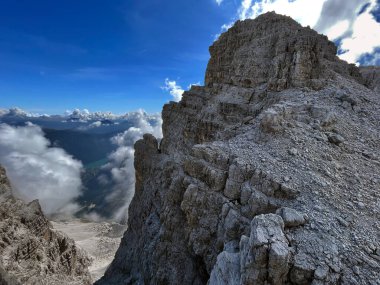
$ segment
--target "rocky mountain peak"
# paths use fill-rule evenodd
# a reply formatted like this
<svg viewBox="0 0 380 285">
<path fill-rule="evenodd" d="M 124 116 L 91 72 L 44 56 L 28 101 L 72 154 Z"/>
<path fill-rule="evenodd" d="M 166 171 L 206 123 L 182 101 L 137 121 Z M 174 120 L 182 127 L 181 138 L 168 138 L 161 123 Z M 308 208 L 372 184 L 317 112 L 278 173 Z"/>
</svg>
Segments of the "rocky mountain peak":
<svg viewBox="0 0 380 285">
<path fill-rule="evenodd" d="M 206 86 L 211 86 L 219 83 L 245 87 L 254 87 L 264 84 L 271 90 L 279 91 L 291 87 L 300 87 L 305 86 L 320 89 L 325 85 L 327 80 L 334 76 L 334 72 L 352 76 L 360 81 L 361 77 L 357 68 L 342 61 L 336 56 L 337 50 L 335 44 L 326 37 L 307 27 L 303 27 L 290 17 L 277 14 L 273 12 L 269 12 L 251 20 L 237 21 L 234 26 L 220 36 L 210 48 L 211 59 L 208 64 L 205 79 Z"/>
<path fill-rule="evenodd" d="M 147 135 L 135 144 L 136 189 L 129 210 L 128 227 L 114 260 L 103 278 L 96 283 L 101 285 L 118 284 L 207 284 L 211 285 L 288 284 L 377 284 L 380 279 L 380 194 L 378 190 L 380 183 L 380 102 L 376 87 L 379 75 L 376 70 L 362 70 L 365 82 L 356 67 L 338 59 L 335 46 L 325 37 L 308 28 L 304 28 L 288 17 L 268 13 L 255 19 L 238 22 L 215 42 L 210 49 L 211 58 L 207 68 L 205 86 L 194 86 L 184 93 L 181 101 L 165 104 L 163 111 L 163 138 L 159 145 L 154 137 Z"/>
</svg>

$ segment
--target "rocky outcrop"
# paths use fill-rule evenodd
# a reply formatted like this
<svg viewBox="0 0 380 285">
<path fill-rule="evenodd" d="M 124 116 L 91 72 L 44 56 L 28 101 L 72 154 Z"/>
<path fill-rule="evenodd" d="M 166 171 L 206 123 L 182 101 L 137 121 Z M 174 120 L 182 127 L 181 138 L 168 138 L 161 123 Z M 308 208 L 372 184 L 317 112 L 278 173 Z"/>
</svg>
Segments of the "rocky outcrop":
<svg viewBox="0 0 380 285">
<path fill-rule="evenodd" d="M 361 66 L 360 69 L 360 71 L 362 75 L 364 78 L 364 84 L 369 88 L 375 91 L 376 92 L 380 93 L 380 67 L 378 66 Z"/>
<path fill-rule="evenodd" d="M 303 28 L 290 18 L 270 12 L 255 19 L 239 22 L 216 41 L 210 49 L 211 57 L 206 74 L 205 86 L 194 86 L 184 94 L 181 102 L 165 104 L 163 111 L 163 138 L 159 145 L 153 136 L 147 135 L 135 144 L 136 192 L 129 209 L 128 227 L 115 258 L 105 275 L 97 284 L 362 284 L 379 284 L 380 270 L 379 212 L 380 208 L 380 106 L 378 94 L 364 86 L 359 69 L 336 58 L 336 47 L 324 37 L 308 28 Z"/>
<path fill-rule="evenodd" d="M 231 251 L 228 249 L 219 254 L 216 262 L 211 273 L 209 284 L 216 284 L 280 284 L 285 282 L 289 269 L 289 261 L 291 256 L 289 243 L 284 234 L 284 223 L 280 216 L 272 214 L 256 216 L 251 223 L 251 228 L 250 237 L 243 235 L 241 238 L 238 252 Z"/>
<path fill-rule="evenodd" d="M 11 187 L 4 169 L 0 166 L 0 285 L 57 284 L 55 285 L 67 284 L 76 285 L 91 284 L 91 279 L 87 268 L 90 262 L 86 254 L 76 247 L 73 240 L 59 232 L 54 230 L 49 222 L 45 217 L 37 200 L 31 202 L 27 204 L 20 200 L 13 197 L 11 191 Z"/>
</svg>

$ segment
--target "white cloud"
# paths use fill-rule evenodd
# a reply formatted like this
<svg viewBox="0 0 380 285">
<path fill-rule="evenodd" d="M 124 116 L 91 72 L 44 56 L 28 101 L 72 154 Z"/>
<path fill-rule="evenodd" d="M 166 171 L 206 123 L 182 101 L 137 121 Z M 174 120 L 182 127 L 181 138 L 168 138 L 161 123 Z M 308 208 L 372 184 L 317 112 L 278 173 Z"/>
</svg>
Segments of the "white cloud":
<svg viewBox="0 0 380 285">
<path fill-rule="evenodd" d="M 323 5 L 326 0 L 296 0 L 292 1 L 284 0 L 267 0 L 257 1 L 247 0 L 243 0 L 240 9 L 239 14 L 239 18 L 242 20 L 248 18 L 254 18 L 263 13 L 274 11 L 278 13 L 290 16 L 305 26 L 314 26 L 317 22 L 321 13 Z"/>
<path fill-rule="evenodd" d="M 49 116 L 45 114 L 41 114 L 28 112 L 20 108 L 16 107 L 13 108 L 7 109 L 0 109 L 0 117 L 6 116 L 13 117 L 25 118 L 28 117 L 34 117 Z"/>
<path fill-rule="evenodd" d="M 167 77 L 165 80 L 165 86 L 161 88 L 164 90 L 169 91 L 170 95 L 173 97 L 174 101 L 179 102 L 181 99 L 184 92 L 184 91 L 181 86 L 177 85 L 176 81 L 170 81 Z"/>
<path fill-rule="evenodd" d="M 197 83 L 193 83 L 188 85 L 188 89 L 191 89 L 192 86 L 199 86 L 202 84 L 198 81 Z"/>
<path fill-rule="evenodd" d="M 257 15 L 256 16 L 250 15 L 248 15 L 248 13 L 251 8 L 252 4 L 252 0 L 243 0 L 239 9 L 239 16 L 240 20 L 244 20 L 244 19 L 256 17 Z"/>
<path fill-rule="evenodd" d="M 331 27 L 326 31 L 326 36 L 327 34 L 328 38 L 332 40 L 337 39 L 343 35 L 345 33 L 346 33 L 350 25 L 350 22 L 347 20 L 343 20 L 336 23 L 336 24 Z"/>
<path fill-rule="evenodd" d="M 356 63 L 362 56 L 366 54 L 370 54 L 374 53 L 377 47 L 380 47 L 380 24 L 377 22 L 372 14 L 368 12 L 366 12 L 359 15 L 355 20 L 352 25 L 352 32 L 351 36 L 343 39 L 341 45 L 341 49 L 348 52 L 343 53 L 340 57 L 345 60 L 349 62 Z M 369 10 L 375 8 L 376 2 L 373 0 Z"/>
<path fill-rule="evenodd" d="M 134 125 L 124 132 L 119 134 L 112 138 L 112 142 L 118 147 L 114 152 L 109 155 L 109 163 L 103 167 L 111 172 L 111 181 L 113 185 L 112 193 L 106 198 L 109 202 L 115 199 L 123 199 L 123 206 L 118 209 L 115 209 L 113 218 L 118 221 L 125 221 L 127 214 L 127 210 L 134 193 L 135 183 L 134 154 L 134 143 L 138 140 L 142 138 L 145 133 L 151 133 L 157 138 L 162 138 L 162 120 L 160 115 L 149 116 L 144 111 L 140 110 L 139 112 L 131 113 L 130 115 Z M 102 179 L 104 183 L 110 183 L 103 177 Z"/>
<path fill-rule="evenodd" d="M 249 18 L 254 18 L 261 14 L 271 11 L 281 14 L 289 16 L 298 21 L 301 25 L 312 27 L 321 33 L 328 35 L 331 40 L 341 39 L 341 49 L 346 52 L 339 56 L 350 63 L 355 63 L 364 55 L 374 53 L 377 47 L 380 47 L 380 25 L 371 13 L 372 10 L 378 8 L 377 0 L 272 0 L 260 0 L 256 1 L 250 0 L 242 0 L 237 13 L 237 18 L 241 20 Z M 360 9 L 369 2 L 369 5 L 363 13 L 359 15 Z M 222 31 L 229 27 L 229 23 L 222 26 Z"/>
<path fill-rule="evenodd" d="M 217 4 L 217 5 L 221 5 L 223 1 L 224 0 L 215 0 Z"/>
<path fill-rule="evenodd" d="M 92 123 L 89 125 L 89 128 L 99 127 L 103 124 L 102 123 L 101 121 L 96 121 Z"/>
<path fill-rule="evenodd" d="M 73 111 L 69 110 L 66 110 L 64 117 L 68 120 L 73 120 L 81 122 L 85 122 L 93 120 L 107 120 L 105 119 L 112 120 L 117 119 L 121 117 L 121 116 L 116 115 L 111 112 L 91 112 L 87 109 L 79 110 L 81 109 L 75 109 Z"/>
<path fill-rule="evenodd" d="M 231 28 L 234 24 L 232 21 L 231 23 L 227 24 L 223 24 L 221 28 L 223 33 L 225 31 L 226 31 Z M 218 36 L 220 35 L 219 33 Z"/>
<path fill-rule="evenodd" d="M 72 203 L 73 199 L 80 195 L 82 185 L 80 176 L 82 169 L 82 163 L 74 159 L 61 148 L 50 147 L 50 143 L 44 136 L 44 134 L 40 127 L 30 123 L 23 127 L 13 127 L 6 124 L 0 124 L 0 162 L 6 169 L 16 196 L 28 202 L 38 198 L 45 214 L 52 214 L 68 210 L 71 211 L 76 208 L 76 204 Z"/>
<path fill-rule="evenodd" d="M 318 31 L 323 32 L 328 30 L 339 22 L 346 20 L 348 20 L 351 26 L 352 22 L 357 16 L 362 6 L 368 2 L 368 0 L 349 0 L 351 1 L 343 0 L 327 0 L 324 4 L 317 23 L 313 27 Z"/>
<path fill-rule="evenodd" d="M 185 91 L 180 85 L 178 85 L 176 81 L 172 81 L 167 78 L 165 80 L 165 86 L 161 87 L 161 89 L 168 91 L 173 98 L 175 102 L 179 102 L 182 98 L 182 96 Z M 202 84 L 199 82 L 195 83 L 192 83 L 188 85 L 188 89 L 190 89 L 192 85 L 193 86 L 199 86 Z"/>
</svg>

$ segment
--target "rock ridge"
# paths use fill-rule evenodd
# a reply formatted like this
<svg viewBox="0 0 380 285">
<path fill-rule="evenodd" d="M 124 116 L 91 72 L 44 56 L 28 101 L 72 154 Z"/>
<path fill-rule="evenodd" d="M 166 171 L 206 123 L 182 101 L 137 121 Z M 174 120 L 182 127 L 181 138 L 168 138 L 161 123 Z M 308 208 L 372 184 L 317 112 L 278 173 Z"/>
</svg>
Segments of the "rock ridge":
<svg viewBox="0 0 380 285">
<path fill-rule="evenodd" d="M 357 67 L 336 58 L 336 47 L 323 36 L 308 28 L 304 28 L 288 17 L 267 13 L 255 19 L 238 22 L 218 39 L 210 49 L 211 58 L 206 71 L 205 86 L 194 86 L 184 93 L 181 102 L 166 104 L 163 109 L 163 138 L 160 143 L 150 134 L 135 144 L 136 189 L 129 211 L 128 229 L 125 233 L 115 257 L 105 276 L 95 284 L 231 284 L 380 284 L 380 251 L 379 230 L 380 194 L 377 190 L 380 184 L 380 111 L 379 93 L 369 88 Z"/>
<path fill-rule="evenodd" d="M 63 284 L 76 285 L 91 284 L 91 278 L 87 268 L 91 262 L 85 253 L 75 246 L 75 242 L 63 234 L 53 229 L 50 223 L 45 217 L 37 200 L 31 202 L 27 204 L 20 200 L 12 196 L 11 187 L 6 175 L 5 169 L 0 166 L 0 284 L 3 285 L 38 285 L 42 284 L 56 285 Z"/>
</svg>

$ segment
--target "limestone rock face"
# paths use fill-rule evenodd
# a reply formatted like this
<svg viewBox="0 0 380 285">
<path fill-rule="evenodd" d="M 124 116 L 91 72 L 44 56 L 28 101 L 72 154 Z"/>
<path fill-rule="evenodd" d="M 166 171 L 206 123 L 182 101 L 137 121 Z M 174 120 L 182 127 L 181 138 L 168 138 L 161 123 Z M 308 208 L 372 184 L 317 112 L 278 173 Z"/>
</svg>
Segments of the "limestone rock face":
<svg viewBox="0 0 380 285">
<path fill-rule="evenodd" d="M 69 284 L 76 285 L 91 284 L 91 279 L 87 268 L 90 262 L 86 254 L 76 247 L 73 241 L 63 234 L 54 230 L 49 222 L 44 216 L 37 200 L 27 204 L 20 200 L 13 197 L 11 193 L 11 188 L 4 169 L 0 166 L 0 284 L 5 285 L 32 285 L 43 284 L 50 285 Z"/>
<path fill-rule="evenodd" d="M 286 17 L 269 13 L 255 19 L 237 23 L 210 47 L 211 56 L 206 75 L 206 86 L 194 86 L 184 94 L 181 102 L 165 104 L 163 111 L 163 138 L 160 144 L 149 134 L 135 144 L 136 192 L 129 209 L 128 227 L 114 261 L 98 284 L 346 284 L 379 284 L 380 276 L 380 216 L 380 106 L 378 94 L 364 86 L 358 68 L 335 57 L 336 49 L 326 38 Z"/>
</svg>

